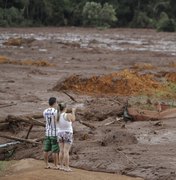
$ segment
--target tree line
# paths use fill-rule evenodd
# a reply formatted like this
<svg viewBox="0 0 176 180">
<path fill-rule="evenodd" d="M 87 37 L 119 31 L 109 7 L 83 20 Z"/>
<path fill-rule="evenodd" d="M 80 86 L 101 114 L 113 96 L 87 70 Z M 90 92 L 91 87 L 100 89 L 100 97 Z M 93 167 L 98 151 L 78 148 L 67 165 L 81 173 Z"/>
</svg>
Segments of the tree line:
<svg viewBox="0 0 176 180">
<path fill-rule="evenodd" d="M 169 31 L 171 32 L 176 30 L 176 4 L 175 0 L 107 0 L 109 1 L 103 0 L 0 0 L 0 26 L 3 27 L 16 26 L 20 27 L 27 26 L 83 26 L 106 27 L 121 27 L 144 28 L 155 28 L 160 31 Z"/>
</svg>

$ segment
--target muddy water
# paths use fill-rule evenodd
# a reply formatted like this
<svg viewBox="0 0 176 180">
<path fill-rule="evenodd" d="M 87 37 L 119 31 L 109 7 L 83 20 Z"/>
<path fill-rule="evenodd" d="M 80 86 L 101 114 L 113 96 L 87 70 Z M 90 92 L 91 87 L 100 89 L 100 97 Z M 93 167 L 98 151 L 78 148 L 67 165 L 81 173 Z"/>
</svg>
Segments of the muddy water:
<svg viewBox="0 0 176 180">
<path fill-rule="evenodd" d="M 51 42 L 60 43 L 74 43 L 79 44 L 81 48 L 102 48 L 115 51 L 123 51 L 127 50 L 138 51 L 146 51 L 157 52 L 168 53 L 168 54 L 176 56 L 176 45 L 174 37 L 172 34 L 163 36 L 165 35 L 160 36 L 159 32 L 154 38 L 153 34 L 149 34 L 145 35 L 146 34 L 137 35 L 125 34 L 127 35 L 117 33 L 107 34 L 101 34 L 93 33 L 89 34 L 89 33 L 84 34 L 80 33 L 73 33 L 69 32 L 65 33 L 41 33 L 43 32 L 35 34 L 31 33 L 27 34 L 15 33 L 4 33 L 0 34 L 0 47 L 5 47 L 1 44 L 6 41 L 10 38 L 20 37 L 25 38 L 33 38 L 39 41 L 44 40 L 53 41 Z"/>
</svg>

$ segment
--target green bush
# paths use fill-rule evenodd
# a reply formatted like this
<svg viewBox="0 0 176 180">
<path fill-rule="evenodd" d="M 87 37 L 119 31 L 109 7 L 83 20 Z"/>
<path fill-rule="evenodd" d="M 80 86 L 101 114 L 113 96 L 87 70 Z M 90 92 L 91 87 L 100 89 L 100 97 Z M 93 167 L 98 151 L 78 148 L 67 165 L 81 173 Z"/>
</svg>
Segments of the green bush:
<svg viewBox="0 0 176 180">
<path fill-rule="evenodd" d="M 111 26 L 112 23 L 116 21 L 117 21 L 115 10 L 112 5 L 110 5 L 107 3 L 105 3 L 103 7 L 102 7 L 100 3 L 92 2 L 87 2 L 83 8 L 83 13 L 82 11 L 83 17 L 83 23 L 84 25 L 97 26 Z"/>
<path fill-rule="evenodd" d="M 158 31 L 171 32 L 175 32 L 176 28 L 176 24 L 174 20 L 175 19 L 170 19 L 166 13 L 164 12 L 162 12 L 160 16 L 160 19 L 157 24 L 157 29 Z"/>
<path fill-rule="evenodd" d="M 22 23 L 24 19 L 22 14 L 17 8 L 13 7 L 12 7 L 8 9 L 5 9 L 4 12 L 4 20 L 6 20 L 8 24 L 8 25 L 12 26 L 10 25 L 14 26 L 18 25 Z"/>
<path fill-rule="evenodd" d="M 140 12 L 135 12 L 134 18 L 133 19 L 131 23 L 130 22 L 130 27 L 138 27 L 142 28 L 153 27 L 153 20 L 147 16 L 148 15 L 144 12 L 142 12 L 138 11 Z"/>
<path fill-rule="evenodd" d="M 99 25 L 100 17 L 100 12 L 102 8 L 100 3 L 92 2 L 87 2 L 83 8 L 83 21 L 84 25 L 91 25 L 95 26 Z"/>
<path fill-rule="evenodd" d="M 0 27 L 8 27 L 8 22 L 5 20 L 0 20 Z"/>
<path fill-rule="evenodd" d="M 0 9 L 0 27 L 5 27 L 9 24 L 8 23 L 4 18 L 4 11 L 1 7 Z"/>
<path fill-rule="evenodd" d="M 112 23 L 117 21 L 116 13 L 115 10 L 112 5 L 110 5 L 107 3 L 106 2 L 100 12 L 100 17 L 101 25 L 104 26 L 108 26 L 112 25 Z"/>
</svg>

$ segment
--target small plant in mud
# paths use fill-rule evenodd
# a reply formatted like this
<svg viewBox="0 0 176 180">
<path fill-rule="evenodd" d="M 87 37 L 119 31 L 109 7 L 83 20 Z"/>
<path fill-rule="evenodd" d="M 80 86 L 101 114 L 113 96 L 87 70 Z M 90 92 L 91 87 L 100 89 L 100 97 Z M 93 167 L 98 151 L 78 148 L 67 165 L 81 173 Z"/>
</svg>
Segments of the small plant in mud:
<svg viewBox="0 0 176 180">
<path fill-rule="evenodd" d="M 168 99 L 172 98 L 173 100 L 173 97 L 176 97 L 176 83 L 168 80 L 169 81 L 166 81 L 163 85 L 163 87 L 165 87 L 165 90 L 164 88 L 162 89 L 158 90 L 160 89 L 156 89 L 155 92 L 154 96 L 159 98 L 166 97 L 164 98 Z"/>
</svg>

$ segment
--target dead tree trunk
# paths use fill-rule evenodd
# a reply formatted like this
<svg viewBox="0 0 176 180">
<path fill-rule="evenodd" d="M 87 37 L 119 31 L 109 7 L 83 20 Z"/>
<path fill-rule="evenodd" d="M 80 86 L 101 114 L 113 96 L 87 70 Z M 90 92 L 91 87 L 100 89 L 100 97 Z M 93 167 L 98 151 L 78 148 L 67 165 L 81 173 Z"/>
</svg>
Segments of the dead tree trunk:
<svg viewBox="0 0 176 180">
<path fill-rule="evenodd" d="M 8 128 L 9 124 L 10 123 L 0 123 L 0 130 L 3 130 Z"/>
<path fill-rule="evenodd" d="M 17 137 L 4 135 L 0 134 L 0 137 L 4 138 L 18 141 L 22 142 L 35 144 L 39 144 L 40 143 L 35 141 L 37 140 L 28 139 L 20 138 Z"/>
<path fill-rule="evenodd" d="M 19 119 L 23 118 L 28 119 L 35 118 L 33 119 L 38 119 L 43 118 L 43 116 L 41 112 L 37 113 L 34 113 L 22 115 L 17 115 L 19 116 L 15 115 L 9 115 L 6 117 L 0 117 L 0 123 L 3 123 L 8 122 L 9 118 L 11 119 L 15 119 L 14 120 L 19 118 Z"/>
<path fill-rule="evenodd" d="M 29 117 L 31 116 L 20 116 L 8 115 L 6 119 L 6 122 L 24 122 L 30 124 L 39 126 L 43 126 L 44 128 L 45 124 L 45 123 L 39 121 L 33 118 L 33 116 Z"/>
<path fill-rule="evenodd" d="M 83 125 L 88 127 L 94 130 L 96 129 L 96 127 L 89 123 L 81 121 L 80 119 L 79 122 L 79 123 L 83 124 Z"/>
<path fill-rule="evenodd" d="M 33 124 L 31 124 L 28 131 L 27 135 L 26 135 L 25 139 L 28 139 L 28 137 L 33 127 Z"/>
</svg>

